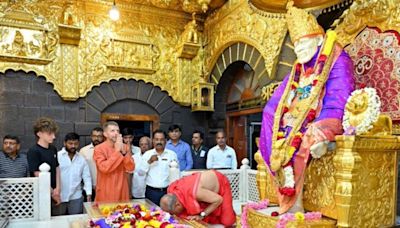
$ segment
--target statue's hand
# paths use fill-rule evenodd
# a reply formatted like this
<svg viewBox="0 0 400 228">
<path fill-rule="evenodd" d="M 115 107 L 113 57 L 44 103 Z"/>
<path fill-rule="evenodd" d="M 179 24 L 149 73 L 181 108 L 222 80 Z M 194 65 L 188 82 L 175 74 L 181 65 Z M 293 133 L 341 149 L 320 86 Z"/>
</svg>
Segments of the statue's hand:
<svg viewBox="0 0 400 228">
<path fill-rule="evenodd" d="M 320 142 L 319 142 L 315 144 L 310 147 L 310 152 L 313 158 L 320 158 L 327 153 L 327 148 L 329 141 L 325 140 Z"/>
</svg>

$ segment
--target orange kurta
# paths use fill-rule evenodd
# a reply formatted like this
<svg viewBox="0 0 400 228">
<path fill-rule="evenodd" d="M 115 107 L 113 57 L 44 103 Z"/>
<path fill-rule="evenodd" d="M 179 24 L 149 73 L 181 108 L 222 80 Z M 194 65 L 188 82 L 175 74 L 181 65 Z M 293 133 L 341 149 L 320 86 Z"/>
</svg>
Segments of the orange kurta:
<svg viewBox="0 0 400 228">
<path fill-rule="evenodd" d="M 96 164 L 97 170 L 96 199 L 95 197 L 95 202 L 104 201 L 111 202 L 124 201 L 129 200 L 129 191 L 128 182 L 125 173 L 133 171 L 135 166 L 132 156 L 128 155 L 124 156 L 118 151 L 116 151 L 111 143 L 106 141 L 95 147 L 94 152 L 93 158 Z"/>
</svg>

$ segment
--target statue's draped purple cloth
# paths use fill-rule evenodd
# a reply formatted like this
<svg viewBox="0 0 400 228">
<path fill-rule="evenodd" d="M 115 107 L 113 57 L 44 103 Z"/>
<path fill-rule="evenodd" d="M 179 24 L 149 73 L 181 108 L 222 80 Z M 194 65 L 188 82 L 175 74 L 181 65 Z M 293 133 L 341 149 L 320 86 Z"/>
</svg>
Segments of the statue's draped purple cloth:
<svg viewBox="0 0 400 228">
<path fill-rule="evenodd" d="M 346 52 L 342 51 L 331 69 L 328 79 L 325 85 L 325 94 L 323 100 L 321 111 L 314 121 L 315 122 L 330 118 L 334 118 L 342 120 L 345 105 L 347 100 L 354 88 L 353 67 L 352 61 Z M 283 81 L 275 91 L 264 108 L 263 113 L 261 133 L 260 134 L 259 148 L 266 164 L 270 167 L 270 157 L 272 148 L 271 141 L 273 134 L 272 132 L 274 123 L 274 116 L 281 98 L 287 85 L 290 74 L 288 74 Z M 313 67 L 317 57 L 317 53 L 309 62 L 305 64 L 305 68 Z"/>
</svg>

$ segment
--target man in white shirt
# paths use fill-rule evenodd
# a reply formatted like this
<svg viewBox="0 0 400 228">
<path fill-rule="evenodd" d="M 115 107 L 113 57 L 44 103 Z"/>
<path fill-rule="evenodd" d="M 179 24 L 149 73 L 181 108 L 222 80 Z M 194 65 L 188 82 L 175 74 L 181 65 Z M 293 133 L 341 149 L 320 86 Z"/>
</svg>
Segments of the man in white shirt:
<svg viewBox="0 0 400 228">
<path fill-rule="evenodd" d="M 132 194 L 133 198 L 138 199 L 140 199 L 145 198 L 146 182 L 145 184 L 146 177 L 146 173 L 142 170 L 140 168 L 141 163 L 143 162 L 142 160 L 143 154 L 147 151 L 151 149 L 151 139 L 146 136 L 142 136 L 139 141 L 139 145 L 141 153 L 137 153 L 133 155 L 133 157 L 135 164 L 136 168 L 133 175 L 132 180 Z"/>
<path fill-rule="evenodd" d="M 98 145 L 104 141 L 103 130 L 101 127 L 95 127 L 91 132 L 91 144 L 85 146 L 85 147 L 81 148 L 79 153 L 84 157 L 87 162 L 89 166 L 90 173 L 92 180 L 92 196 L 91 200 L 94 202 L 97 177 L 97 171 L 95 161 L 93 160 L 94 148 L 94 147 Z M 87 196 L 83 199 L 86 201 Z M 87 195 L 84 191 L 84 195 L 86 196 Z"/>
<path fill-rule="evenodd" d="M 58 153 L 58 160 L 61 172 L 61 203 L 58 208 L 61 215 L 83 214 L 83 202 L 82 189 L 81 184 L 83 179 L 85 192 L 87 193 L 87 201 L 91 202 L 92 188 L 91 178 L 90 174 L 89 167 L 84 157 L 77 153 L 77 150 L 79 146 L 79 135 L 75 133 L 68 133 L 65 137 L 64 143 L 64 147 Z"/>
<path fill-rule="evenodd" d="M 153 134 L 153 144 L 154 148 L 146 152 L 145 153 L 142 158 L 143 160 L 142 164 L 140 165 L 140 169 L 147 174 L 146 177 L 146 188 L 145 197 L 150 200 L 159 206 L 161 197 L 167 193 L 167 188 L 169 184 L 169 166 L 172 161 L 179 162 L 176 153 L 170 150 L 165 149 L 166 141 L 166 133 L 161 130 L 156 130 Z"/>
<path fill-rule="evenodd" d="M 217 145 L 210 149 L 208 153 L 207 160 L 207 169 L 237 169 L 237 164 L 236 153 L 234 149 L 226 144 L 226 137 L 224 131 L 218 131 L 216 135 L 216 139 Z"/>
</svg>

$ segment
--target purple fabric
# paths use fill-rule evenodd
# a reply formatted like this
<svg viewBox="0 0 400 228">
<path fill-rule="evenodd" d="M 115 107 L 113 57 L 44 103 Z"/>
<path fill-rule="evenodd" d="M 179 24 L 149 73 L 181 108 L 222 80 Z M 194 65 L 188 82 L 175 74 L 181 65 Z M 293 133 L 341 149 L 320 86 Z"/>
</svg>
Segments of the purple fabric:
<svg viewBox="0 0 400 228">
<path fill-rule="evenodd" d="M 329 118 L 335 118 L 342 119 L 344 112 L 345 103 L 353 90 L 354 90 L 353 65 L 352 61 L 348 55 L 343 50 L 333 66 L 326 84 L 325 95 L 323 99 L 322 109 L 319 115 L 314 122 Z M 261 133 L 260 134 L 259 149 L 267 165 L 270 166 L 270 158 L 272 147 L 272 133 L 274 122 L 274 116 L 280 101 L 280 99 L 283 94 L 289 78 L 291 74 L 288 74 L 280 85 L 276 90 L 264 108 L 263 112 Z M 313 66 L 318 54 L 316 54 L 311 61 L 305 64 L 306 68 Z"/>
</svg>

